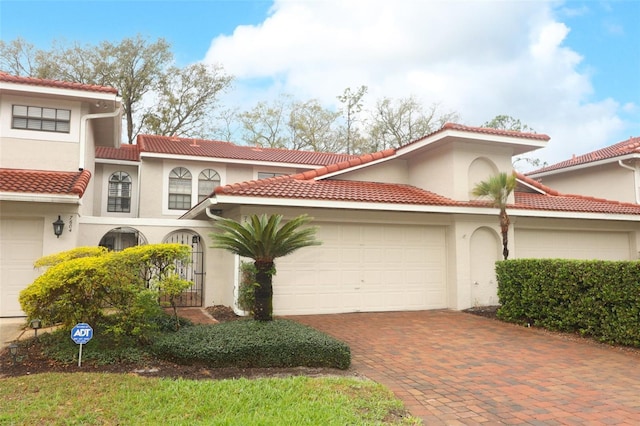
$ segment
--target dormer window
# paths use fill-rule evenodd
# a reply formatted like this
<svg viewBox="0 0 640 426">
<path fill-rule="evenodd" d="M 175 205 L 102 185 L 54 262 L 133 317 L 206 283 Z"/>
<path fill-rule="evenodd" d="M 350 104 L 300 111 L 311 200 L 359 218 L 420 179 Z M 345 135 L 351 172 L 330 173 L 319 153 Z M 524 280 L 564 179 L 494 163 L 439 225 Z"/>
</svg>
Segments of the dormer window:
<svg viewBox="0 0 640 426">
<path fill-rule="evenodd" d="M 192 176 L 188 169 L 181 167 L 177 167 L 172 170 L 169 175 L 169 197 L 168 208 L 174 210 L 188 210 L 191 206 Z"/>
<path fill-rule="evenodd" d="M 70 120 L 71 110 L 20 105 L 13 105 L 12 116 L 12 129 L 18 129 L 40 131 L 63 133 L 70 133 Z"/>
<path fill-rule="evenodd" d="M 109 179 L 108 196 L 108 201 L 107 212 L 130 212 L 131 190 L 131 177 L 125 172 L 114 172 Z"/>
</svg>

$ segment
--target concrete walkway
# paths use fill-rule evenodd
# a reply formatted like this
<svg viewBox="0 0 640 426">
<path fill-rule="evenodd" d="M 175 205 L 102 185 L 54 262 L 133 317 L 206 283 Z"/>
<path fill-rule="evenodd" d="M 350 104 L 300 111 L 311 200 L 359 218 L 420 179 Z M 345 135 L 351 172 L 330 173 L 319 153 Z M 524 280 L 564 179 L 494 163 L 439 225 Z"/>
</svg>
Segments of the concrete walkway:
<svg viewBox="0 0 640 426">
<path fill-rule="evenodd" d="M 34 333 L 30 329 L 25 331 L 24 328 L 27 324 L 25 318 L 0 318 L 0 350 L 6 347 L 13 342 L 28 332 L 31 337 Z"/>
<path fill-rule="evenodd" d="M 402 400 L 409 411 L 429 425 L 514 424 L 525 425 L 640 425 L 640 356 L 638 352 L 631 352 L 586 341 L 504 323 L 494 320 L 454 311 L 420 311 L 422 312 L 367 313 L 288 317 L 312 326 L 348 343 L 352 350 L 352 369 L 388 387 Z"/>
</svg>

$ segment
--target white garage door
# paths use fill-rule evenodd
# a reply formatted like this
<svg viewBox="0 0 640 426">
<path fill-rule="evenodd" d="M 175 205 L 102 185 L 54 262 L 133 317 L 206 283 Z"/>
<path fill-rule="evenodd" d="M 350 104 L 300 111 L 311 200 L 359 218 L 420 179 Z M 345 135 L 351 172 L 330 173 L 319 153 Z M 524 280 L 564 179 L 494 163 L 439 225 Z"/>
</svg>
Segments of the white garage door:
<svg viewBox="0 0 640 426">
<path fill-rule="evenodd" d="M 0 317 L 24 316 L 24 312 L 21 310 L 18 299 L 19 292 L 32 282 L 38 275 L 33 266 L 34 261 L 42 256 L 42 240 L 44 223 L 42 219 L 3 219 L 0 223 Z"/>
<path fill-rule="evenodd" d="M 293 254 L 276 261 L 277 274 L 274 278 L 274 312 L 279 315 L 373 311 L 392 311 L 446 308 L 446 251 L 444 227 L 435 227 L 369 224 L 364 225 L 320 223 L 318 233 L 322 245 L 304 248 Z"/>
<path fill-rule="evenodd" d="M 572 231 L 526 230 L 515 230 L 515 258 L 560 258 L 575 259 L 630 260 L 630 239 L 628 233 L 618 232 Z"/>
</svg>

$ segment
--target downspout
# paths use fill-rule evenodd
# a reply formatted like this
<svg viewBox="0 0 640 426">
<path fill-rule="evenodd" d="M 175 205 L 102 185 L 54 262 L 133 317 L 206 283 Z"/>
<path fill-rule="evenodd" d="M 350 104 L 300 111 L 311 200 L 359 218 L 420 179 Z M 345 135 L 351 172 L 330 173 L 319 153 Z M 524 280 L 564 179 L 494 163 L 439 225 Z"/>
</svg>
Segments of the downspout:
<svg viewBox="0 0 640 426">
<path fill-rule="evenodd" d="M 115 117 L 121 114 L 121 106 L 114 111 L 107 113 L 102 113 L 88 114 L 81 117 L 80 138 L 80 152 L 79 169 L 80 171 L 84 170 L 85 166 L 86 142 L 86 129 L 88 120 L 103 118 L 110 118 Z"/>
<path fill-rule="evenodd" d="M 623 163 L 623 160 L 618 160 L 618 164 L 622 167 L 626 169 L 630 170 L 634 172 L 634 186 L 635 202 L 636 204 L 640 204 L 640 199 L 638 191 L 638 172 L 636 168 L 627 165 Z"/>
</svg>

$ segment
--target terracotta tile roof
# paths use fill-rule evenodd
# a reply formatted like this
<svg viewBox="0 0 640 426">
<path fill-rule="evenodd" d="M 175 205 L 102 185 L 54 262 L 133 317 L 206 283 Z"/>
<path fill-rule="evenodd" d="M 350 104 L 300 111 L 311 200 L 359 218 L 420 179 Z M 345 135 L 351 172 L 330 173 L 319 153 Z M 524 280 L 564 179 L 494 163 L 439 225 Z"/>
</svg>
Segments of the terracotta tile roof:
<svg viewBox="0 0 640 426">
<path fill-rule="evenodd" d="M 118 93 L 117 89 L 111 87 L 78 83 L 69 82 L 28 77 L 15 76 L 4 72 L 0 72 L 0 82 L 3 82 L 38 86 L 68 89 L 104 93 L 111 93 L 116 94 Z"/>
<path fill-rule="evenodd" d="M 233 184 L 216 188 L 213 194 L 253 197 L 303 199 L 326 201 L 341 201 L 440 206 L 485 207 L 489 204 L 484 201 L 456 201 L 432 192 L 408 185 L 342 180 L 316 180 L 315 178 L 324 174 L 323 170 L 332 170 L 331 166 L 299 174 Z M 518 173 L 518 178 L 530 185 L 542 190 L 547 194 L 519 191 L 515 193 L 515 204 L 509 206 L 510 209 L 574 212 L 585 213 L 626 214 L 640 215 L 640 205 L 606 200 L 576 195 L 562 194 Z"/>
<path fill-rule="evenodd" d="M 148 135 L 138 135 L 137 142 L 141 152 L 147 152 L 191 156 L 256 161 L 278 162 L 318 166 L 323 165 L 329 165 L 358 157 L 353 155 L 328 153 L 282 149 L 253 147 L 237 145 L 230 142 L 226 142 L 211 140 L 182 138 L 176 137 Z"/>
<path fill-rule="evenodd" d="M 521 192 L 515 192 L 515 199 L 516 203 L 510 208 L 555 211 L 577 212 L 588 213 L 623 214 L 640 215 L 640 204 L 626 203 L 590 197 L 575 195 L 549 195 Z"/>
<path fill-rule="evenodd" d="M 355 181 L 333 180 L 313 180 L 297 179 L 292 176 L 286 179 L 266 179 L 262 181 L 245 182 L 216 188 L 215 194 L 221 194 L 239 196 L 302 199 L 341 201 L 427 205 L 460 205 L 464 204 L 418 188 L 408 185 Z"/>
<path fill-rule="evenodd" d="M 630 137 L 629 139 L 601 149 L 585 154 L 578 156 L 574 156 L 573 158 L 527 173 L 529 175 L 534 175 L 540 173 L 581 165 L 589 163 L 634 154 L 640 154 L 640 137 Z"/>
<path fill-rule="evenodd" d="M 87 169 L 80 172 L 71 172 L 49 171 L 17 169 L 0 169 L 0 170 L 0 192 L 30 193 L 39 194 L 52 194 L 77 195 L 81 198 L 85 191 L 91 178 L 91 174 Z"/>
<path fill-rule="evenodd" d="M 107 159 L 119 160 L 132 161 L 140 161 L 140 150 L 138 145 L 123 144 L 118 148 L 99 146 L 96 147 L 96 158 Z"/>
<path fill-rule="evenodd" d="M 487 134 L 492 135 L 512 137 L 544 141 L 550 140 L 549 136 L 545 134 L 529 133 L 481 127 L 468 126 L 455 123 L 445 123 L 441 128 L 415 141 L 409 143 L 409 145 L 422 140 L 436 134 L 449 130 L 465 132 Z"/>
</svg>

